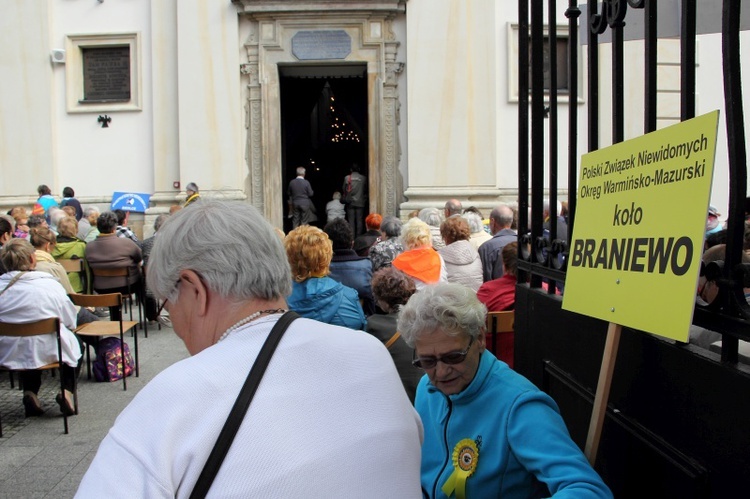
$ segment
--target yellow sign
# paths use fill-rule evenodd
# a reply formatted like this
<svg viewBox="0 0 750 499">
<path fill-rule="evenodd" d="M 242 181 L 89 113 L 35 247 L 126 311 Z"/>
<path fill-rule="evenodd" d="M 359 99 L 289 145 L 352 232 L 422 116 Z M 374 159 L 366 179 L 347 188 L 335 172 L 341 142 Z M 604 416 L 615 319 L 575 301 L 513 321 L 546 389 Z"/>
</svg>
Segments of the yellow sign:
<svg viewBox="0 0 750 499">
<path fill-rule="evenodd" d="M 563 305 L 564 309 L 684 342 L 688 341 L 700 267 L 713 172 L 719 110 L 582 156 L 573 235 L 570 243 Z"/>
</svg>

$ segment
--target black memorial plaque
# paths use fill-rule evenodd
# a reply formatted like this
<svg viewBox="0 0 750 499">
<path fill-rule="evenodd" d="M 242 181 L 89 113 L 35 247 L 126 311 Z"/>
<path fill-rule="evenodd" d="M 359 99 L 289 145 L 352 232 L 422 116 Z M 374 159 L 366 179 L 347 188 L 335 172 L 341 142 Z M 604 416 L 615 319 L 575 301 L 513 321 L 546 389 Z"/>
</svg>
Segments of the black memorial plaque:
<svg viewBox="0 0 750 499">
<path fill-rule="evenodd" d="M 82 49 L 84 90 L 84 97 L 82 102 L 116 102 L 129 101 L 131 97 L 130 80 L 130 46 L 121 47 L 89 48 Z"/>
<path fill-rule="evenodd" d="M 351 53 L 351 37 L 343 30 L 319 30 L 317 31 L 301 31 L 295 34 L 292 40 L 292 53 L 300 60 L 317 60 L 344 59 Z"/>
</svg>

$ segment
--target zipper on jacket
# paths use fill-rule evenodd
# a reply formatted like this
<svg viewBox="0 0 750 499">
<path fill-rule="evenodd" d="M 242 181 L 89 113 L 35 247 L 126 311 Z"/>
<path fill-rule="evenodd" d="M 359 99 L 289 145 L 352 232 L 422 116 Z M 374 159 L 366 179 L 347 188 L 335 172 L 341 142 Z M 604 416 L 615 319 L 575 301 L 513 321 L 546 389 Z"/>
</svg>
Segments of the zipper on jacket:
<svg viewBox="0 0 750 499">
<path fill-rule="evenodd" d="M 439 481 L 447 466 L 452 459 L 452 455 L 449 451 L 447 436 L 448 425 L 452 412 L 452 403 L 449 397 L 444 395 L 446 399 L 448 408 L 448 414 L 447 414 L 443 432 L 443 439 L 445 450 L 446 458 L 442 467 L 440 471 L 437 475 L 435 482 L 433 486 L 433 491 L 432 498 L 437 498 L 437 489 Z"/>
</svg>

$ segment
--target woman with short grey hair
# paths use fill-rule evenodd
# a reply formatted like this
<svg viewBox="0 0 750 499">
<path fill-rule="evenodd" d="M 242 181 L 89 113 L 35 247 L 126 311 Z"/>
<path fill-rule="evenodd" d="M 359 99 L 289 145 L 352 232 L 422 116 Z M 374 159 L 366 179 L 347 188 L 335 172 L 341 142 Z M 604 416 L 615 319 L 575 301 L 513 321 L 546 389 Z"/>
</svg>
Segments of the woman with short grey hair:
<svg viewBox="0 0 750 499">
<path fill-rule="evenodd" d="M 179 211 L 170 217 L 169 222 L 162 226 L 150 256 L 148 277 L 148 285 L 158 299 L 176 300 L 180 288 L 176 284 L 183 270 L 190 269 L 200 276 L 207 286 L 223 297 L 238 301 L 253 298 L 271 300 L 287 296 L 291 291 L 290 270 L 285 253 L 278 236 L 257 210 L 227 210 L 224 202 L 203 200 L 200 210 Z M 248 234 L 253 234 L 252 249 L 248 246 Z"/>
<path fill-rule="evenodd" d="M 399 239 L 402 229 L 403 223 L 398 217 L 392 216 L 386 216 L 381 223 L 380 230 L 382 235 L 381 241 L 375 244 L 370 250 L 369 257 L 371 261 L 373 273 L 382 268 L 391 266 L 393 259 L 402 252 L 404 248 Z"/>
<path fill-rule="evenodd" d="M 419 211 L 418 218 L 430 226 L 430 230 L 432 238 L 432 245 L 436 250 L 445 246 L 445 244 L 440 233 L 440 227 L 443 221 L 443 216 L 441 210 L 434 208 L 425 208 Z"/>
<path fill-rule="evenodd" d="M 426 371 L 417 388 L 415 404 L 424 426 L 421 466 L 422 489 L 429 497 L 461 495 L 465 497 L 538 497 L 539 481 L 547 488 L 550 496 L 585 498 L 612 498 L 611 492 L 588 462 L 580 448 L 572 441 L 554 400 L 485 349 L 484 338 L 486 309 L 471 290 L 459 284 L 450 283 L 427 286 L 413 295 L 400 311 L 398 328 L 407 343 L 414 347 L 414 365 Z"/>
<path fill-rule="evenodd" d="M 476 341 L 484 334 L 487 309 L 482 303 L 475 299 L 476 294 L 471 289 L 464 286 L 451 283 L 429 286 L 412 296 L 405 307 L 402 306 L 398 328 L 408 345 L 414 347 L 418 337 L 440 331 L 449 336 L 461 336 L 468 335 Z"/>
<path fill-rule="evenodd" d="M 470 231 L 470 243 L 478 250 L 481 245 L 492 238 L 489 232 L 485 231 L 482 217 L 478 214 L 473 212 L 464 212 L 461 216 L 465 219 L 469 225 Z"/>
<path fill-rule="evenodd" d="M 232 414 L 242 421 L 210 487 L 210 497 L 304 497 L 313 496 L 422 498 L 419 480 L 421 423 L 409 401 L 392 360 L 382 343 L 371 335 L 290 314 L 285 298 L 291 291 L 292 273 L 281 239 L 257 209 L 245 203 L 204 199 L 199 206 L 176 211 L 160 230 L 152 249 L 147 279 L 157 298 L 164 299 L 175 330 L 192 356 L 170 366 L 148 383 L 121 413 L 102 442 L 77 491 L 76 497 L 109 497 L 123 483 L 143 497 L 188 497 L 195 485 L 230 414 L 264 344 L 270 338 L 280 338 L 252 398 L 248 411 Z M 276 325 L 285 330 L 282 337 L 271 332 Z M 295 231 L 321 230 L 304 224 Z M 117 473 L 112 473 L 112 463 L 117 463 Z"/>
</svg>

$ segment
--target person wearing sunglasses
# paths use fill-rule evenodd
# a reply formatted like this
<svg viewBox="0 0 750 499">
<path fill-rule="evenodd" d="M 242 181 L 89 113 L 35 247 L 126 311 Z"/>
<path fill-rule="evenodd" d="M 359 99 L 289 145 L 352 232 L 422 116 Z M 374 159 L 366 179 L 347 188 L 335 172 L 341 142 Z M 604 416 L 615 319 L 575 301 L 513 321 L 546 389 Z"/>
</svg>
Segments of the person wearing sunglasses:
<svg viewBox="0 0 750 499">
<path fill-rule="evenodd" d="M 554 400 L 487 350 L 484 343 L 486 308 L 471 289 L 455 283 L 428 285 L 412 296 L 400 312 L 398 328 L 406 343 L 414 348 L 413 364 L 425 371 L 417 389 L 415 405 L 424 426 L 421 466 L 422 495 L 427 498 L 462 497 L 488 497 L 521 498 L 560 496 L 582 498 L 612 498 L 612 493 L 571 438 Z"/>
</svg>

